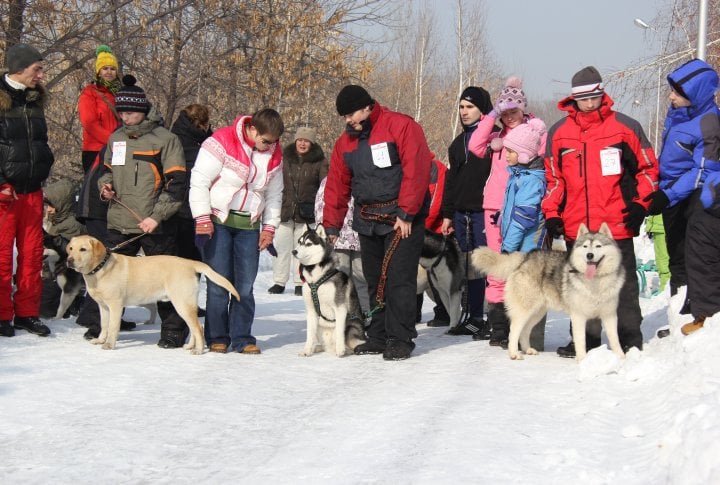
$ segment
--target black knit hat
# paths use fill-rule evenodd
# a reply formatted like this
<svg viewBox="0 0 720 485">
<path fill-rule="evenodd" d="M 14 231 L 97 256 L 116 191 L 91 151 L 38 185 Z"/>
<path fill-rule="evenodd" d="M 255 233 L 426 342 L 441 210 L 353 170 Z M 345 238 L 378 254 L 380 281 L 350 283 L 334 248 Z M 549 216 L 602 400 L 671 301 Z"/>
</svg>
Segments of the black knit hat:
<svg viewBox="0 0 720 485">
<path fill-rule="evenodd" d="M 22 71 L 36 62 L 43 60 L 43 58 L 39 51 L 28 44 L 20 43 L 14 45 L 7 50 L 6 55 L 6 63 L 9 74 L 15 74 Z"/>
<path fill-rule="evenodd" d="M 470 102 L 480 110 L 485 115 L 492 111 L 493 107 L 490 95 L 486 90 L 480 87 L 469 86 L 461 93 L 460 99 Z"/>
<path fill-rule="evenodd" d="M 593 66 L 587 66 L 576 73 L 572 78 L 571 84 L 572 88 L 571 94 L 573 99 L 577 100 L 595 97 L 602 96 L 604 92 L 604 88 L 601 76 L 597 69 Z"/>
<path fill-rule="evenodd" d="M 135 77 L 131 75 L 125 75 L 122 79 L 123 86 L 117 93 L 115 97 L 115 108 L 117 112 L 140 112 L 147 115 L 150 109 L 150 104 L 147 99 L 146 95 L 142 88 L 135 86 L 137 81 Z"/>
<path fill-rule="evenodd" d="M 347 85 L 341 89 L 336 99 L 336 106 L 338 113 L 342 116 L 348 115 L 374 103 L 374 101 L 363 87 L 356 85 Z"/>
</svg>

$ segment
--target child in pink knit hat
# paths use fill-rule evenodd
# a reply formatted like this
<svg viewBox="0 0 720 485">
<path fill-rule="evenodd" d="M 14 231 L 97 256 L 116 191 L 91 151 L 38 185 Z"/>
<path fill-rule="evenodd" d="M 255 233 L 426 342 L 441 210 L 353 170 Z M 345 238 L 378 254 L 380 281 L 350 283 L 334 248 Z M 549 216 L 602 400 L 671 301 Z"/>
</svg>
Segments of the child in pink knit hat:
<svg viewBox="0 0 720 485">
<path fill-rule="evenodd" d="M 526 123 L 522 124 L 511 131 L 502 140 L 508 165 L 509 178 L 506 187 L 504 201 L 499 220 L 502 240 L 501 247 L 502 252 L 529 251 L 542 248 L 545 236 L 544 217 L 540 207 L 545 192 L 546 184 L 543 155 L 538 152 L 546 137 L 546 128 L 544 122 L 538 119 L 531 119 Z"/>
<path fill-rule="evenodd" d="M 506 154 L 507 150 L 503 147 L 503 139 L 535 117 L 528 110 L 528 100 L 522 88 L 522 80 L 515 76 L 508 78 L 491 112 L 480 121 L 468 144 L 468 149 L 478 157 L 484 157 L 488 152 L 492 154 L 491 171 L 484 188 L 483 197 L 483 205 L 487 246 L 496 251 L 500 251 L 503 242 L 498 216 L 503 205 L 505 192 L 509 175 Z M 489 342 L 491 346 L 506 346 L 508 332 L 508 322 L 504 307 L 504 281 L 488 276 L 485 298 L 488 303 L 488 322 L 492 327 Z M 495 127 L 499 121 L 500 131 Z M 544 143 L 540 150 L 544 151 Z"/>
</svg>

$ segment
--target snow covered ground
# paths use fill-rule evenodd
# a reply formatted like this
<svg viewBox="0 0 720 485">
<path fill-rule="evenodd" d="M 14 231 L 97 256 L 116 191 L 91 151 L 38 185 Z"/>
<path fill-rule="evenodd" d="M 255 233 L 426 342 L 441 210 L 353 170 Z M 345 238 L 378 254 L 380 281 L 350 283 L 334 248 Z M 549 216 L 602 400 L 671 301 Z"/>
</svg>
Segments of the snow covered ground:
<svg viewBox="0 0 720 485">
<path fill-rule="evenodd" d="M 409 361 L 385 362 L 381 356 L 350 356 L 340 359 L 327 354 L 298 358 L 305 336 L 304 308 L 299 296 L 266 294 L 273 281 L 265 259 L 256 284 L 257 315 L 254 330 L 264 354 L 257 356 L 234 354 L 193 356 L 183 350 L 158 349 L 159 324 L 139 326 L 135 331 L 122 333 L 116 351 L 105 351 L 83 340 L 84 329 L 70 320 L 49 321 L 53 334 L 44 339 L 19 331 L 15 338 L 0 338 L 0 482 L 29 484 L 146 483 L 475 484 L 485 483 L 682 484 L 720 483 L 720 353 L 711 348 L 720 341 L 720 316 L 707 321 L 705 328 L 686 338 L 679 334 L 678 302 L 665 294 L 643 300 L 645 351 L 631 351 L 622 362 L 604 346 L 591 352 L 582 364 L 557 357 L 554 350 L 568 340 L 568 319 L 560 313 L 548 317 L 545 353 L 512 362 L 506 352 L 466 337 L 446 336 L 443 329 L 418 325 L 417 348 Z M 670 323 L 674 333 L 665 339 L 654 338 L 656 329 Z M 143 320 L 143 309 L 130 309 L 130 319 Z M 431 317 L 431 303 L 426 300 L 425 321 Z"/>
</svg>

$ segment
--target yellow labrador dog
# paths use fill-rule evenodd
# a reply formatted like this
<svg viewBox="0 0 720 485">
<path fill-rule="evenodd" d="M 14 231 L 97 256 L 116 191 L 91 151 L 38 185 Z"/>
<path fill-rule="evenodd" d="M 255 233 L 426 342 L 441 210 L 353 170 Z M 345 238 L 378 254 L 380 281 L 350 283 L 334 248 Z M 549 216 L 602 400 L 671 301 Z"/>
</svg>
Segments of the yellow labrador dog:
<svg viewBox="0 0 720 485">
<path fill-rule="evenodd" d="M 184 348 L 191 349 L 193 354 L 198 355 L 203 353 L 204 346 L 203 331 L 197 319 L 198 274 L 203 274 L 214 283 L 224 288 L 239 301 L 239 295 L 231 283 L 204 263 L 173 256 L 154 256 L 132 257 L 109 252 L 102 242 L 90 236 L 74 236 L 67 245 L 67 265 L 83 275 L 87 290 L 99 306 L 101 314 L 101 332 L 98 338 L 90 341 L 94 344 L 102 344 L 102 349 L 114 349 L 118 335 L 123 307 L 170 300 L 179 315 L 189 326 L 191 336 Z"/>
</svg>

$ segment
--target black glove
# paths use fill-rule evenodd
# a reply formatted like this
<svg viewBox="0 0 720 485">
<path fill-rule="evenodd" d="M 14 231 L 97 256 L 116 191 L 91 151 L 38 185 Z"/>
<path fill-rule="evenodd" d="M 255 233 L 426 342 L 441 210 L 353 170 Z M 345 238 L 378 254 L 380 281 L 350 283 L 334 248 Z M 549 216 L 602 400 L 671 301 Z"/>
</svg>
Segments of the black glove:
<svg viewBox="0 0 720 485">
<path fill-rule="evenodd" d="M 649 200 L 650 204 L 646 212 L 651 215 L 657 215 L 661 214 L 663 209 L 666 208 L 669 203 L 669 200 L 666 194 L 661 190 L 657 190 L 644 198 L 643 201 L 648 202 Z"/>
<path fill-rule="evenodd" d="M 639 235 L 639 230 L 646 216 L 646 210 L 639 204 L 632 201 L 629 206 L 623 209 L 622 213 L 626 214 L 623 219 L 623 221 L 628 229 L 632 231 L 635 236 Z"/>
<path fill-rule="evenodd" d="M 553 238 L 558 238 L 564 235 L 564 224 L 561 218 L 557 217 L 552 217 L 546 220 L 545 225 L 547 232 L 547 234 Z"/>
</svg>

